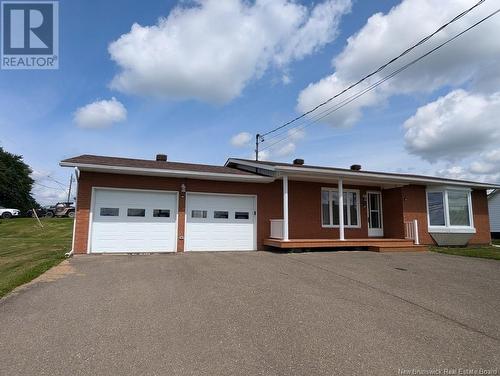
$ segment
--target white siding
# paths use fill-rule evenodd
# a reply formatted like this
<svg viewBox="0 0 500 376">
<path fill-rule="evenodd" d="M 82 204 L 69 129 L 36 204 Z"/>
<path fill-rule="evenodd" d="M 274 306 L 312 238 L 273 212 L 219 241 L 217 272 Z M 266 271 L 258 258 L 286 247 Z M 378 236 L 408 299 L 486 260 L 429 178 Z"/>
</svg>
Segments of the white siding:
<svg viewBox="0 0 500 376">
<path fill-rule="evenodd" d="M 490 224 L 491 232 L 500 232 L 500 192 L 496 192 L 496 193 L 489 197 L 488 202 L 489 210 Z"/>
</svg>

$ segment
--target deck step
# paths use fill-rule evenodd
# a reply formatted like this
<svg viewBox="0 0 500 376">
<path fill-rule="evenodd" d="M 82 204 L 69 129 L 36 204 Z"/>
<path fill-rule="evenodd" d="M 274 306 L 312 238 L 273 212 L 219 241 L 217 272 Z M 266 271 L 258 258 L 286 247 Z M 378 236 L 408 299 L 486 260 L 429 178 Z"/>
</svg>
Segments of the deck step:
<svg viewBox="0 0 500 376">
<path fill-rule="evenodd" d="M 385 246 L 372 246 L 368 247 L 369 252 L 370 251 L 377 252 L 423 252 L 428 251 L 428 246 L 422 245 L 416 245 L 412 244 L 408 246 L 383 245 Z"/>
</svg>

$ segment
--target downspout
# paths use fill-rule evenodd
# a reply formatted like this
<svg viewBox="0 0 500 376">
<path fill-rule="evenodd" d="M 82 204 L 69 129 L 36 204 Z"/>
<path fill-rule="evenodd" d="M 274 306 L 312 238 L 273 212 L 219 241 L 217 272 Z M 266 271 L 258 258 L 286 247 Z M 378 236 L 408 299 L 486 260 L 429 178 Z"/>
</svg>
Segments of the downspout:
<svg viewBox="0 0 500 376">
<path fill-rule="evenodd" d="M 73 256 L 74 252 L 75 236 L 76 223 L 77 209 L 77 203 L 78 201 L 76 197 L 75 204 L 75 214 L 73 226 L 72 241 L 72 246 L 70 251 L 64 254 L 68 258 Z M 74 169 L 75 176 L 77 197 L 78 197 L 78 183 L 80 175 L 80 171 L 76 166 Z"/>
</svg>

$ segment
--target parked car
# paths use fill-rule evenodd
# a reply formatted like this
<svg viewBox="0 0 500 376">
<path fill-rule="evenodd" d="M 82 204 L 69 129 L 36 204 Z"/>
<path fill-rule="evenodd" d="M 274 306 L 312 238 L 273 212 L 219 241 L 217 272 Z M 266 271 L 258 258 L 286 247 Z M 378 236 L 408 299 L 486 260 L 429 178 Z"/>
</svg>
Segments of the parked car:
<svg viewBox="0 0 500 376">
<path fill-rule="evenodd" d="M 20 210 L 7 208 L 0 206 L 0 217 L 3 219 L 9 219 L 13 217 L 18 217 L 20 213 Z"/>
<path fill-rule="evenodd" d="M 45 217 L 67 217 L 74 218 L 75 214 L 75 207 L 73 202 L 60 202 L 53 206 L 51 206 L 47 208 L 46 209 Z"/>
</svg>

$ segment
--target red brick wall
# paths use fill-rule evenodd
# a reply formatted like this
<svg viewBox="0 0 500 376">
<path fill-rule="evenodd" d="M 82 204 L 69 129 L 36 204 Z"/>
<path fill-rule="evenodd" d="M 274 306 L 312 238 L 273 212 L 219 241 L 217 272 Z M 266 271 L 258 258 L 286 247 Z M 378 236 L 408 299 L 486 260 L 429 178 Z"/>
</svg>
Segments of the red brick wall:
<svg viewBox="0 0 500 376">
<path fill-rule="evenodd" d="M 337 189 L 337 184 L 330 184 L 309 182 L 293 181 L 289 181 L 289 237 L 299 239 L 311 239 L 315 238 L 324 239 L 339 239 L 339 228 L 323 228 L 321 214 L 321 187 Z M 345 185 L 343 189 L 356 189 L 360 191 L 361 205 L 360 219 L 361 223 L 361 228 L 345 228 L 345 238 L 365 238 L 368 236 L 367 221 L 367 208 L 363 198 L 367 190 L 380 190 L 376 188 Z"/>
<path fill-rule="evenodd" d="M 419 226 L 419 236 L 421 244 L 436 244 L 428 232 L 426 193 L 426 186 L 410 185 L 402 188 L 403 199 L 404 221 L 411 221 L 417 218 Z M 472 199 L 473 216 L 476 233 L 468 244 L 489 244 L 491 240 L 489 225 L 488 207 L 486 190 L 473 190 L 471 195 Z"/>
<path fill-rule="evenodd" d="M 258 231 L 257 236 L 259 249 L 262 249 L 262 240 L 269 237 L 269 218 L 282 218 L 282 182 L 278 181 L 267 184 L 255 183 L 223 182 L 188 179 L 155 177 L 87 172 L 81 171 L 78 188 L 75 242 L 74 253 L 87 253 L 87 246 L 92 187 L 103 187 L 175 191 L 179 191 L 179 236 L 184 234 L 184 215 L 185 200 L 180 191 L 183 182 L 188 192 L 207 192 L 248 194 L 257 195 Z M 184 240 L 178 240 L 178 251 L 182 251 L 184 247 Z"/>
<path fill-rule="evenodd" d="M 416 218 L 418 222 L 419 232 L 419 240 L 421 244 L 434 244 L 434 241 L 428 232 L 427 212 L 426 191 L 426 187 L 419 185 L 402 186 L 403 212 L 403 217 L 405 222 L 413 221 Z"/>
<path fill-rule="evenodd" d="M 384 236 L 390 238 L 404 238 L 403 204 L 402 195 L 402 188 L 394 188 L 392 189 L 386 189 L 382 191 L 383 222 L 384 230 Z"/>
<path fill-rule="evenodd" d="M 204 192 L 257 195 L 257 239 L 258 249 L 263 249 L 263 240 L 269 237 L 270 226 L 269 219 L 282 219 L 282 181 L 264 184 L 254 183 L 224 182 L 174 178 L 168 178 L 86 172 L 81 172 L 78 184 L 78 196 L 74 253 L 86 253 L 87 245 L 92 187 L 103 187 L 162 190 L 179 192 L 179 236 L 184 235 L 185 213 L 185 198 L 180 191 L 181 184 L 185 183 L 187 192 Z M 337 188 L 336 184 L 328 184 L 309 182 L 289 181 L 289 236 L 296 239 L 321 238 L 339 238 L 339 228 L 323 228 L 321 224 L 321 187 Z M 421 244 L 432 244 L 433 241 L 427 231 L 426 199 L 424 186 L 406 186 L 406 187 L 382 190 L 384 237 L 404 238 L 404 221 L 418 219 Z M 477 233 L 470 242 L 476 244 L 484 244 L 490 241 L 487 199 L 485 191 L 474 191 L 472 197 L 474 213 L 474 221 Z M 345 228 L 345 238 L 367 238 L 367 213 L 366 204 L 363 197 L 367 190 L 378 190 L 371 187 L 344 186 L 348 189 L 359 189 L 361 196 L 361 228 Z M 181 252 L 184 248 L 184 239 L 178 239 L 177 248 Z"/>
<path fill-rule="evenodd" d="M 471 197 L 472 199 L 473 216 L 474 220 L 474 226 L 476 229 L 476 233 L 470 241 L 469 244 L 487 244 L 491 243 L 491 238 L 489 218 L 487 193 L 486 190 L 474 190 Z"/>
</svg>

